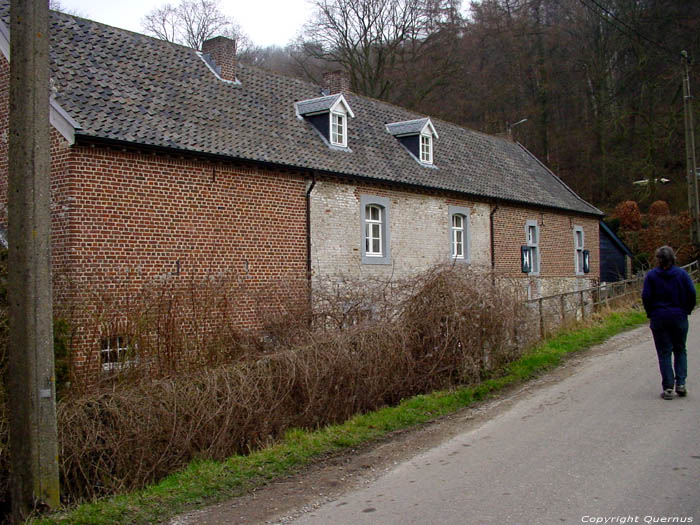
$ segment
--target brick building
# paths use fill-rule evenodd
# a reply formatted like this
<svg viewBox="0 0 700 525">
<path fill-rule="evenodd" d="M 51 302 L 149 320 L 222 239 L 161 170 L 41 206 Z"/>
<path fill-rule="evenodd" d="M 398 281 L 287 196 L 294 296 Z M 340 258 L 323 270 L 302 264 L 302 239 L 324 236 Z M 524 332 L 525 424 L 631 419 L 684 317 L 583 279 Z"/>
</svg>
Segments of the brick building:
<svg viewBox="0 0 700 525">
<path fill-rule="evenodd" d="M 195 274 L 233 273 L 245 279 L 247 294 L 240 297 L 232 316 L 241 328 L 260 328 L 258 294 L 273 282 L 366 275 L 403 277 L 448 260 L 492 269 L 522 279 L 534 295 L 578 287 L 598 278 L 598 222 L 601 212 L 581 199 L 520 145 L 352 93 L 343 74 L 330 74 L 324 87 L 236 63 L 235 43 L 221 36 L 206 42 L 202 52 L 58 12 L 51 12 L 52 252 L 54 273 L 63 277 L 55 293 L 56 302 L 85 299 L 96 290 L 113 295 L 161 278 L 185 280 Z M 9 53 L 9 6 L 2 1 L 0 11 L 0 118 L 4 131 L 0 145 L 0 200 L 6 204 Z M 114 334 L 100 334 L 102 349 Z M 129 287 L 113 284 L 129 275 Z M 299 286 L 288 293 L 304 295 Z M 6 205 L 0 221 L 6 223 Z"/>
</svg>

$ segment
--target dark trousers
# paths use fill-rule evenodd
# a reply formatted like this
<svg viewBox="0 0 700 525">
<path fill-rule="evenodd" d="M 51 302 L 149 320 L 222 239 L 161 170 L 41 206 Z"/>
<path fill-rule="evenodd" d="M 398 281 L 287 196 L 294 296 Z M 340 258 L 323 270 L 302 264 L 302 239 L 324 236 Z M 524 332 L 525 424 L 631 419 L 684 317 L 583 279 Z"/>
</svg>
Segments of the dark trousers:
<svg viewBox="0 0 700 525">
<path fill-rule="evenodd" d="M 687 360 L 686 341 L 688 330 L 688 321 L 686 317 L 681 318 L 662 320 L 651 320 L 651 328 L 657 353 L 662 380 L 662 389 L 672 389 L 675 384 L 684 386 L 687 375 Z"/>
</svg>

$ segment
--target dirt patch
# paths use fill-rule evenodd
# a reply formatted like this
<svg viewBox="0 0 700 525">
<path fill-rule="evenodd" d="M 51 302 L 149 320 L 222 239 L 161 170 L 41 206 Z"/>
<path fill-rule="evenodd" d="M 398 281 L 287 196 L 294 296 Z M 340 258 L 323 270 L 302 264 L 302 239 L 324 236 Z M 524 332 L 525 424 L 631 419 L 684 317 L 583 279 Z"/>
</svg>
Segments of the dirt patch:
<svg viewBox="0 0 700 525">
<path fill-rule="evenodd" d="M 301 514 L 311 511 L 353 489 L 369 483 L 397 465 L 458 435 L 476 428 L 495 416 L 507 410 L 534 390 L 560 381 L 573 374 L 579 365 L 599 355 L 619 351 L 638 343 L 643 337 L 650 337 L 646 326 L 612 337 L 607 342 L 569 357 L 564 364 L 552 372 L 525 383 L 504 390 L 497 397 L 421 426 L 393 433 L 378 441 L 335 455 L 321 458 L 312 465 L 291 476 L 277 480 L 244 496 L 183 515 L 170 520 L 169 525 L 253 523 L 288 523 Z"/>
</svg>

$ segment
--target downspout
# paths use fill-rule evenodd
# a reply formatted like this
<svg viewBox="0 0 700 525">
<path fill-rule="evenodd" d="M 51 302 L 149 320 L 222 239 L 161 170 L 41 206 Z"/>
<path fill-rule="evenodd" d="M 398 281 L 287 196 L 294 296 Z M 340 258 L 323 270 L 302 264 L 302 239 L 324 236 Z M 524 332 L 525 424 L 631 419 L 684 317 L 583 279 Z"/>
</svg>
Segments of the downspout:
<svg viewBox="0 0 700 525">
<path fill-rule="evenodd" d="M 492 273 L 495 269 L 495 252 L 494 229 L 494 216 L 499 207 L 496 203 L 490 213 L 490 249 L 491 265 Z"/>
<path fill-rule="evenodd" d="M 314 170 L 312 173 L 311 183 L 307 189 L 306 194 L 306 247 L 307 249 L 306 260 L 308 287 L 308 299 L 309 309 L 311 309 L 312 301 L 312 270 L 311 247 L 311 219 L 310 215 L 311 211 L 311 194 L 316 184 L 316 173 Z"/>
</svg>

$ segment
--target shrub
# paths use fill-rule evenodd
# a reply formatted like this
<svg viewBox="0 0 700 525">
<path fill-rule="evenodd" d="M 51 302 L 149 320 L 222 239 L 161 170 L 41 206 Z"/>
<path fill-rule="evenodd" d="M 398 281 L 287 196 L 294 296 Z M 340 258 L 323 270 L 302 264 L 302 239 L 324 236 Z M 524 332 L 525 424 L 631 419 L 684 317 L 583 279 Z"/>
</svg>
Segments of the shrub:
<svg viewBox="0 0 700 525">
<path fill-rule="evenodd" d="M 478 380 L 518 355 L 533 335 L 522 331 L 528 312 L 508 281 L 460 267 L 439 267 L 408 281 L 379 282 L 344 280 L 318 282 L 313 311 L 281 298 L 293 295 L 277 294 L 279 303 L 270 312 L 265 333 L 246 336 L 245 352 L 221 347 L 225 339 L 202 338 L 209 343 L 189 347 L 195 354 L 166 374 L 153 374 L 153 363 L 142 359 L 115 381 L 67 391 L 57 405 L 63 497 L 67 501 L 77 501 L 141 487 L 159 479 L 197 458 L 221 459 L 269 444 L 290 427 L 318 428 L 417 394 Z M 146 311 L 166 311 L 181 300 L 174 295 L 151 294 L 156 300 Z M 169 317 L 163 337 L 178 340 L 181 328 Z M 228 343 L 241 344 L 239 334 Z M 202 336 L 195 331 L 188 331 L 188 337 Z"/>
</svg>

